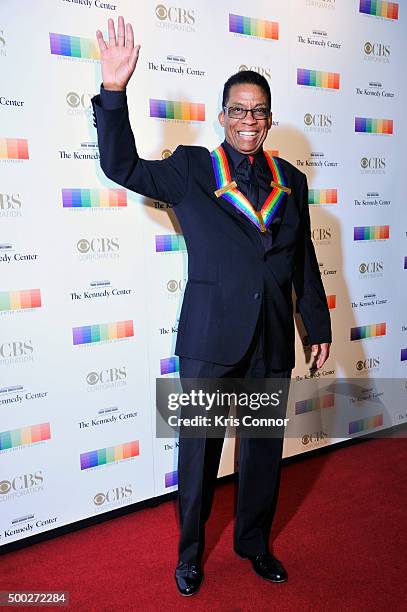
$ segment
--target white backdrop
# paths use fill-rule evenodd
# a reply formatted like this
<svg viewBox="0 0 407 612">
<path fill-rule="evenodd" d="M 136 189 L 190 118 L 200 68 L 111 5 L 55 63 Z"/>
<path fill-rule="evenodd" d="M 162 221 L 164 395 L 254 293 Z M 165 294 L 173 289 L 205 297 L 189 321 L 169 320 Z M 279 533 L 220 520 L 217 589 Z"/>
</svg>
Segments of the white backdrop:
<svg viewBox="0 0 407 612">
<path fill-rule="evenodd" d="M 122 15 L 134 25 L 136 39 L 142 44 L 139 64 L 128 89 L 130 115 L 141 156 L 161 159 L 181 143 L 215 147 L 224 138 L 217 122 L 223 82 L 234 72 L 247 67 L 262 73 L 272 86 L 274 126 L 266 144 L 308 175 L 314 243 L 331 309 L 334 337 L 332 355 L 318 377 L 404 377 L 407 359 L 406 280 L 407 248 L 401 147 L 406 135 L 402 112 L 405 95 L 404 63 L 406 40 L 404 4 L 366 0 L 216 1 L 196 0 L 159 4 L 146 0 L 54 0 L 2 2 L 0 10 L 0 444 L 0 545 L 176 489 L 176 443 L 155 438 L 155 378 L 178 375 L 174 351 L 177 320 L 186 278 L 186 252 L 177 224 L 167 205 L 121 189 L 106 178 L 99 167 L 96 133 L 92 122 L 90 97 L 98 92 L 101 74 L 94 38 L 97 27 L 106 33 L 108 18 Z M 285 457 L 336 442 L 314 419 L 329 403 L 311 403 L 301 412 L 293 401 L 288 409 L 300 435 L 286 440 Z M 150 99 L 204 104 L 205 121 L 150 117 Z M 298 322 L 297 365 L 292 377 L 302 380 L 310 374 L 303 346 L 307 344 Z M 382 428 L 379 413 L 359 423 L 359 434 Z M 221 473 L 233 471 L 233 446 L 228 442 Z M 406 415 L 401 408 L 394 421 Z"/>
</svg>

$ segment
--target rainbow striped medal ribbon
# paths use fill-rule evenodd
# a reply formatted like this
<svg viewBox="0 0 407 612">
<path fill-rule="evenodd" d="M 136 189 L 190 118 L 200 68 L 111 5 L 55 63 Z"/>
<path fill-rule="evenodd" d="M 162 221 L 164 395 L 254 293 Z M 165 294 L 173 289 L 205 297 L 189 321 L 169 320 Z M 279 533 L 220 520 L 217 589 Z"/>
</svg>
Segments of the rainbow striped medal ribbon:
<svg viewBox="0 0 407 612">
<path fill-rule="evenodd" d="M 237 209 L 245 215 L 263 233 L 266 231 L 277 211 L 287 196 L 291 194 L 291 190 L 286 184 L 285 177 L 277 158 L 273 157 L 266 151 L 264 151 L 265 156 L 272 174 L 273 179 L 270 184 L 272 190 L 263 205 L 260 211 L 256 211 L 248 199 L 238 190 L 236 182 L 232 180 L 228 160 L 225 151 L 221 145 L 210 153 L 214 171 L 217 188 L 215 192 L 216 198 L 223 197 Z"/>
</svg>

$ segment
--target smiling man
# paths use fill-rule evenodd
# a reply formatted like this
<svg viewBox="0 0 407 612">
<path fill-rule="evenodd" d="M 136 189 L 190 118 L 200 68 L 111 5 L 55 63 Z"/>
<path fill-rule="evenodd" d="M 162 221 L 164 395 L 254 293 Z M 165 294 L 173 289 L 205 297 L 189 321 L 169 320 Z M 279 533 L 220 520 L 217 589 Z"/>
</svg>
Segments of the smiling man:
<svg viewBox="0 0 407 612">
<path fill-rule="evenodd" d="M 311 238 L 306 177 L 288 162 L 263 150 L 263 144 L 272 125 L 270 88 L 266 80 L 256 72 L 244 71 L 231 76 L 225 84 L 219 120 L 225 131 L 225 141 L 211 153 L 204 147 L 180 145 L 166 160 L 150 161 L 139 158 L 128 117 L 126 87 L 136 67 L 140 46 L 134 46 L 133 28 L 119 17 L 117 37 L 112 19 L 108 23 L 109 41 L 105 42 L 99 30 L 97 36 L 101 54 L 103 84 L 99 95 L 92 99 L 102 169 L 109 178 L 126 188 L 149 197 L 171 203 L 183 231 L 188 252 L 188 278 L 181 311 L 175 352 L 179 357 L 181 378 L 290 378 L 294 362 L 294 331 L 292 291 L 294 285 L 298 305 L 310 340 L 316 368 L 321 368 L 328 357 L 331 339 L 330 316 Z M 272 582 L 285 582 L 287 574 L 281 562 L 271 554 L 269 541 L 278 488 L 283 440 L 276 438 L 241 438 L 239 453 L 239 488 L 233 546 L 237 554 L 250 560 L 254 570 L 261 577 Z M 204 548 L 205 525 L 210 513 L 223 442 L 222 438 L 189 438 L 180 436 L 178 466 L 180 525 L 179 558 L 175 573 L 177 588 L 182 595 L 194 595 L 203 581 L 201 561 Z"/>
</svg>

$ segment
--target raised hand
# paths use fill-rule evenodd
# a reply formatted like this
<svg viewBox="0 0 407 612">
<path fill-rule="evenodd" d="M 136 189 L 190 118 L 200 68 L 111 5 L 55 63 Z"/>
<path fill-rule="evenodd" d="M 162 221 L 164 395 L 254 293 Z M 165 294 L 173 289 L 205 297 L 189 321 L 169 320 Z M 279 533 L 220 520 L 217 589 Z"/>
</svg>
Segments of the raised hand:
<svg viewBox="0 0 407 612">
<path fill-rule="evenodd" d="M 108 45 L 104 40 L 103 36 L 100 30 L 95 31 L 101 55 L 103 85 L 105 89 L 110 90 L 120 91 L 124 90 L 134 71 L 138 60 L 140 45 L 134 46 L 134 39 L 133 30 L 131 24 L 127 23 L 125 29 L 124 18 L 119 15 L 118 22 L 118 33 L 117 38 L 113 19 L 108 19 L 108 30 L 109 40 Z"/>
</svg>

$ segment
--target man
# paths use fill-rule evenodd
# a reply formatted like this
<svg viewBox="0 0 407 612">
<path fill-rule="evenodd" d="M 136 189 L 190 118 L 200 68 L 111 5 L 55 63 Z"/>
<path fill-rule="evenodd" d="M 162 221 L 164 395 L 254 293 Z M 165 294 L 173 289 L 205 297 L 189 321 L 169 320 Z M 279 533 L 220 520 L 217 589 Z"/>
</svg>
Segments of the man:
<svg viewBox="0 0 407 612">
<path fill-rule="evenodd" d="M 92 99 L 99 144 L 101 167 L 107 176 L 122 186 L 152 198 L 171 203 L 183 230 L 188 252 L 188 278 L 180 318 L 175 352 L 180 358 L 180 378 L 290 378 L 294 362 L 294 328 L 291 293 L 294 286 L 300 311 L 312 345 L 312 353 L 319 369 L 328 358 L 331 335 L 329 312 L 311 239 L 306 177 L 285 160 L 269 156 L 262 147 L 272 123 L 270 90 L 267 81 L 255 72 L 245 71 L 232 76 L 226 83 L 219 120 L 225 131 L 225 141 L 212 153 L 203 147 L 179 146 L 170 158 L 158 162 L 139 159 L 128 117 L 125 88 L 136 67 L 140 46 L 134 46 L 133 29 L 119 16 L 117 38 L 113 20 L 108 23 L 109 41 L 106 45 L 100 30 L 96 34 L 101 53 L 103 83 L 100 94 Z M 278 489 L 283 439 L 255 439 L 243 438 L 240 445 L 239 488 L 234 545 L 237 554 L 250 560 L 256 573 L 273 583 L 287 580 L 285 568 L 269 551 L 269 537 Z M 180 437 L 178 465 L 180 525 L 179 562 L 174 576 L 181 595 L 194 595 L 202 584 L 203 574 L 200 563 L 204 547 L 204 527 L 210 512 L 223 441 L 219 438 L 186 438 Z"/>
</svg>

